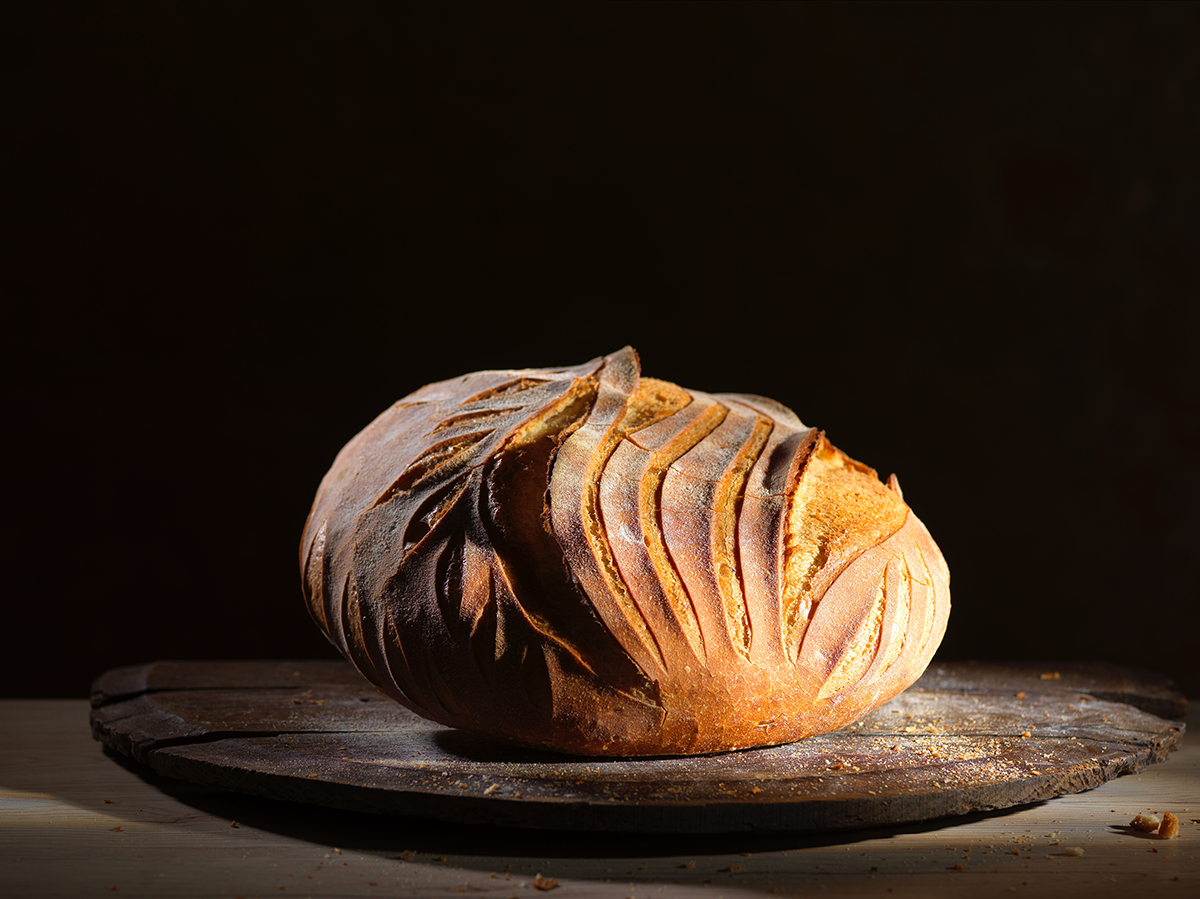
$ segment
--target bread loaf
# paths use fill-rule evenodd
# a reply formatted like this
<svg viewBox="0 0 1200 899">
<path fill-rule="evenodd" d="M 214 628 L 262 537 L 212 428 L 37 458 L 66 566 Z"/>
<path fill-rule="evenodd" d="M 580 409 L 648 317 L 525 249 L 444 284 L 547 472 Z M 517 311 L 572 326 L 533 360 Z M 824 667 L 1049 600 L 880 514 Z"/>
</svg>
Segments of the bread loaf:
<svg viewBox="0 0 1200 899">
<path fill-rule="evenodd" d="M 751 395 L 708 394 L 640 376 L 637 355 L 629 348 L 572 368 L 479 372 L 424 387 L 389 408 L 343 449 L 321 484 L 301 542 L 303 588 L 310 612 L 333 643 L 380 690 L 428 719 L 518 743 L 572 753 L 612 756 L 691 754 L 783 743 L 842 727 L 902 691 L 922 673 L 943 636 L 949 610 L 948 568 L 928 532 L 903 501 L 894 475 L 886 485 L 777 402 Z"/>
</svg>

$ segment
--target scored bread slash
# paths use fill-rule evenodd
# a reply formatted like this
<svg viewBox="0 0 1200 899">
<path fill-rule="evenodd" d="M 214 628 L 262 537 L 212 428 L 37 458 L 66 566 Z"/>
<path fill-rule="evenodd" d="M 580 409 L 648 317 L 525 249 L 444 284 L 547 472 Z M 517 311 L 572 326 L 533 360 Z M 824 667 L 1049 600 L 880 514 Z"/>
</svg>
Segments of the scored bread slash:
<svg viewBox="0 0 1200 899">
<path fill-rule="evenodd" d="M 300 546 L 305 599 L 315 621 L 358 670 L 385 693 L 425 718 L 512 742 L 572 753 L 606 756 L 684 755 L 780 744 L 843 727 L 900 693 L 921 675 L 943 637 L 950 605 L 948 568 L 936 544 L 906 503 L 895 475 L 886 484 L 779 403 L 751 394 L 708 394 L 641 375 L 637 355 L 630 347 L 574 367 L 477 372 L 426 386 L 397 402 L 343 448 L 319 488 Z"/>
</svg>

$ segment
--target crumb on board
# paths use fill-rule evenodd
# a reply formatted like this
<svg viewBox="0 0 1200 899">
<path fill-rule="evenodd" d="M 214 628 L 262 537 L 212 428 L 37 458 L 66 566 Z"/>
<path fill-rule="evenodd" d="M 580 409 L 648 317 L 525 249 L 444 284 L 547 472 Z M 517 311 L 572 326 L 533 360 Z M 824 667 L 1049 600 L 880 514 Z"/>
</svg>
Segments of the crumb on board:
<svg viewBox="0 0 1200 899">
<path fill-rule="evenodd" d="M 1063 853 L 1062 854 L 1066 856 L 1081 857 L 1084 855 L 1084 851 L 1083 847 L 1073 846 L 1064 848 Z"/>
</svg>

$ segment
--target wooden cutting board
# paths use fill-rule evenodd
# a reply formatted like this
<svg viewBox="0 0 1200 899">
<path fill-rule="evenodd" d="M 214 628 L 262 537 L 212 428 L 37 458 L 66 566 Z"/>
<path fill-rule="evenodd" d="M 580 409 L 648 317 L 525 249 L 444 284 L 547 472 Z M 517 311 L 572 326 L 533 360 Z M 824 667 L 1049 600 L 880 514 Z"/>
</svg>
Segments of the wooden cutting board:
<svg viewBox="0 0 1200 899">
<path fill-rule="evenodd" d="M 1024 804 L 1093 788 L 1164 759 L 1180 742 L 1186 702 L 1168 679 L 1152 672 L 1095 663 L 936 663 L 906 692 L 846 729 L 785 746 L 697 757 L 625 760 L 571 757 L 513 747 L 425 721 L 378 693 L 346 663 L 338 661 L 165 662 L 109 670 L 92 685 L 92 732 L 104 745 L 165 775 L 228 790 L 350 810 L 423 816 L 454 822 L 576 830 L 698 833 L 755 830 L 831 830 L 902 823 Z"/>
</svg>

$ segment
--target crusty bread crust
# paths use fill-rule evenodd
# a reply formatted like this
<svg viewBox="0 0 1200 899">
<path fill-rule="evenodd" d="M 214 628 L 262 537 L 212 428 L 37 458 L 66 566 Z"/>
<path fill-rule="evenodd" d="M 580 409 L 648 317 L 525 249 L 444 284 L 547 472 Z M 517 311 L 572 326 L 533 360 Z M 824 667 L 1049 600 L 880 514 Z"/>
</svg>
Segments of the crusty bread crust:
<svg viewBox="0 0 1200 899">
<path fill-rule="evenodd" d="M 940 551 L 901 497 L 894 477 L 887 486 L 776 402 L 748 395 L 711 395 L 640 376 L 637 354 L 629 348 L 572 368 L 481 372 L 423 387 L 387 410 L 344 448 L 320 486 L 300 547 L 304 592 L 311 614 L 333 643 L 381 690 L 424 717 L 518 743 L 573 753 L 613 756 L 692 754 L 782 743 L 842 727 L 900 692 L 919 677 L 943 636 L 949 609 L 949 573 Z"/>
</svg>

